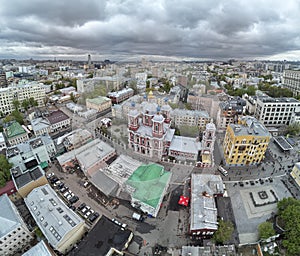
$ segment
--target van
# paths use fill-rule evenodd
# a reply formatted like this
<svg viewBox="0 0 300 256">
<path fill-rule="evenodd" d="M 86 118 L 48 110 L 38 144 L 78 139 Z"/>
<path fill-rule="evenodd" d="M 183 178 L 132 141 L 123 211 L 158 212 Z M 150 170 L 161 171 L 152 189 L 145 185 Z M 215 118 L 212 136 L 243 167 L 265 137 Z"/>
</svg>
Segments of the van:
<svg viewBox="0 0 300 256">
<path fill-rule="evenodd" d="M 221 166 L 219 166 L 218 169 L 224 176 L 228 176 L 228 174 L 227 170 L 226 170 Z"/>
<path fill-rule="evenodd" d="M 140 221 L 142 218 L 143 217 L 139 214 L 134 212 L 132 216 L 133 219 Z"/>
</svg>

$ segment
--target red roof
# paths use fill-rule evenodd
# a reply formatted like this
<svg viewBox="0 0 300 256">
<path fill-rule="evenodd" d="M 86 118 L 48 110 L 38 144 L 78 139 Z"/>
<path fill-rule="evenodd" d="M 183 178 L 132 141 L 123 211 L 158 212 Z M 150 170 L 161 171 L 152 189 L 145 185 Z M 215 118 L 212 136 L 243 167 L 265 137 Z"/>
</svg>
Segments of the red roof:
<svg viewBox="0 0 300 256">
<path fill-rule="evenodd" d="M 8 181 L 4 187 L 0 188 L 0 196 L 4 194 L 7 194 L 8 196 L 16 192 L 17 191 L 15 186 L 12 180 L 10 181 Z"/>
<path fill-rule="evenodd" d="M 189 197 L 181 196 L 180 197 L 180 198 L 178 202 L 178 204 L 185 206 L 188 206 L 190 198 L 189 200 Z"/>
</svg>

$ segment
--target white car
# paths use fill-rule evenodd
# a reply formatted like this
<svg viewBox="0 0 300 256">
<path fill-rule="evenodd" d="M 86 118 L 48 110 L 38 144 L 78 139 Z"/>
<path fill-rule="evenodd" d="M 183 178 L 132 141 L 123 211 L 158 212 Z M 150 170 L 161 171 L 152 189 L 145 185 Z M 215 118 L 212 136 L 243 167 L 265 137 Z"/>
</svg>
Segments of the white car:
<svg viewBox="0 0 300 256">
<path fill-rule="evenodd" d="M 73 197 L 72 196 L 70 193 L 69 195 L 67 195 L 66 199 L 69 200 Z"/>
<path fill-rule="evenodd" d="M 83 214 L 87 212 L 88 211 L 87 207 L 84 207 L 81 211 Z"/>
<path fill-rule="evenodd" d="M 63 196 L 66 197 L 70 194 L 68 190 L 67 192 L 64 193 Z"/>
<path fill-rule="evenodd" d="M 55 182 L 53 186 L 55 187 L 62 183 L 59 179 L 56 183 Z"/>
<path fill-rule="evenodd" d="M 91 213 L 91 211 L 89 211 L 84 215 L 84 219 L 85 217 L 87 219 Z"/>
<path fill-rule="evenodd" d="M 49 173 L 47 174 L 47 178 L 50 178 L 55 175 L 54 174 L 52 171 L 52 173 Z"/>
</svg>

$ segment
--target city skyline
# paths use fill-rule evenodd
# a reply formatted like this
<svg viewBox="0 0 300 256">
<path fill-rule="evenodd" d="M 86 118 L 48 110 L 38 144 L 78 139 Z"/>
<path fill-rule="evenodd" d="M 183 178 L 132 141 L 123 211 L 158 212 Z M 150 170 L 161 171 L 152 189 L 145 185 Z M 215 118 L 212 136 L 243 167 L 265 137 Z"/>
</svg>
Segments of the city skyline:
<svg viewBox="0 0 300 256">
<path fill-rule="evenodd" d="M 47 2 L 39 0 L 24 1 L 14 0 L 7 2 L 0 0 L 0 58 L 30 58 L 47 59 L 51 58 L 74 59 L 86 59 L 87 54 L 91 54 L 94 59 L 110 59 L 128 60 L 143 56 L 153 56 L 157 58 L 170 60 L 195 59 L 226 59 L 231 58 L 244 59 L 287 60 L 291 61 L 300 60 L 300 39 L 298 35 L 300 3 L 295 0 L 281 1 L 229 1 L 198 1 L 194 0 L 184 1 L 74 1 L 55 1 Z"/>
</svg>

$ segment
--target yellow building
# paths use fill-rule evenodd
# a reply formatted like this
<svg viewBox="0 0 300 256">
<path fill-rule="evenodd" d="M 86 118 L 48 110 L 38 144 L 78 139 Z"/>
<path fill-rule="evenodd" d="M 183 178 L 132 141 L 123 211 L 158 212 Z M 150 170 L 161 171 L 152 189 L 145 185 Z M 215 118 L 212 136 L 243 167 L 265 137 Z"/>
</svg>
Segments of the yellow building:
<svg viewBox="0 0 300 256">
<path fill-rule="evenodd" d="M 300 162 L 299 162 L 297 163 L 296 163 L 292 170 L 290 174 L 300 188 Z"/>
<path fill-rule="evenodd" d="M 224 158 L 226 165 L 234 165 L 238 166 L 247 165 L 254 165 L 260 163 L 264 158 L 271 136 L 267 129 L 259 122 L 253 117 L 248 116 L 240 117 L 238 124 L 228 124 L 223 144 Z"/>
<path fill-rule="evenodd" d="M 86 107 L 89 109 L 94 109 L 98 111 L 99 112 L 103 112 L 111 109 L 111 107 L 112 103 L 110 98 L 99 96 L 99 97 L 91 99 L 86 99 Z"/>
</svg>

